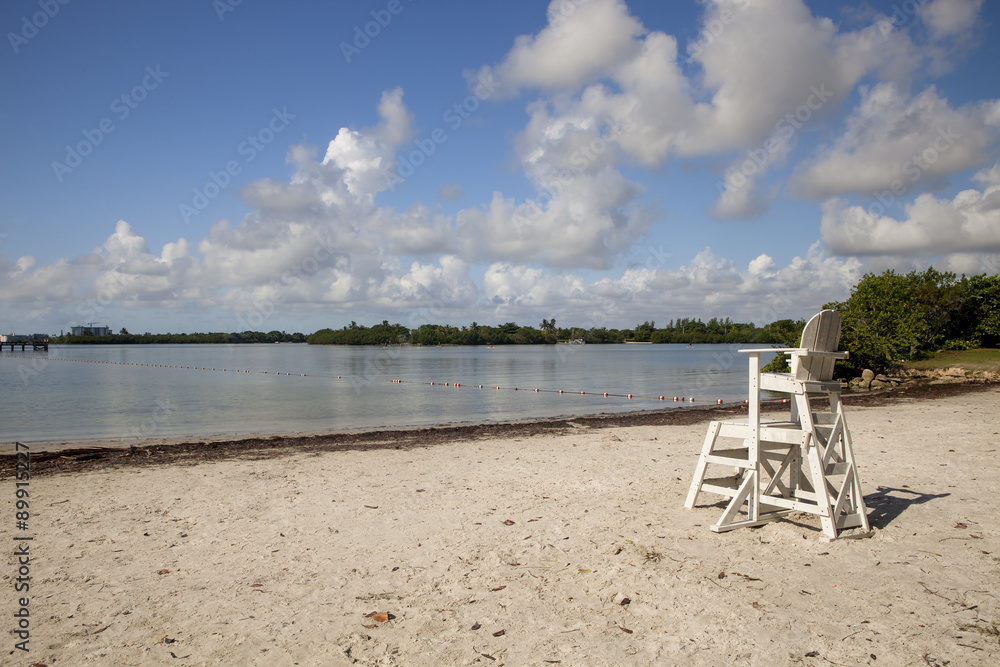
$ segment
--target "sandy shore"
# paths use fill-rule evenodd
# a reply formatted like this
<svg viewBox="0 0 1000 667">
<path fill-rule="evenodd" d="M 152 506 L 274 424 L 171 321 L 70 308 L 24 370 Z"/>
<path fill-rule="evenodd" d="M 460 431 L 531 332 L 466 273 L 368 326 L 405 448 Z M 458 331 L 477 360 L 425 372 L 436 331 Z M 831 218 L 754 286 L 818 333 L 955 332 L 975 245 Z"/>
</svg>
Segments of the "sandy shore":
<svg viewBox="0 0 1000 667">
<path fill-rule="evenodd" d="M 31 481 L 31 653 L 18 651 L 9 632 L 0 653 L 4 664 L 86 665 L 209 664 L 282 665 L 580 665 L 765 664 L 992 665 L 1000 663 L 1000 537 L 996 479 L 1000 470 L 1000 390 L 995 387 L 972 393 L 847 409 L 875 536 L 822 544 L 818 521 L 804 514 L 757 529 L 717 534 L 708 531 L 721 510 L 710 495 L 694 511 L 681 508 L 705 430 L 705 423 L 628 425 L 605 429 L 574 420 L 552 429 L 507 430 L 505 437 L 465 437 L 365 448 L 252 451 L 216 459 L 174 458 L 173 463 L 42 469 Z M 17 606 L 15 558 L 9 556 L 4 567 L 0 610 L 10 629 Z M 11 554 L 15 531 L 14 482 L 8 474 L 0 480 L 5 516 L 0 536 Z"/>
</svg>

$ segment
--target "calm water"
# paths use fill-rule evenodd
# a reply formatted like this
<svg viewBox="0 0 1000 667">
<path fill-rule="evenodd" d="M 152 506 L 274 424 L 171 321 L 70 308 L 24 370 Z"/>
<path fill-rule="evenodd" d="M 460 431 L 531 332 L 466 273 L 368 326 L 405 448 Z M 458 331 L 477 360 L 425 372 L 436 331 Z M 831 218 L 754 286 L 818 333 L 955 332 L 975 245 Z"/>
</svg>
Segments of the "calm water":
<svg viewBox="0 0 1000 667">
<path fill-rule="evenodd" d="M 47 352 L 0 352 L 0 441 L 57 442 L 73 440 L 184 437 L 253 433 L 280 434 L 498 421 L 645 410 L 676 406 L 672 396 L 695 397 L 695 406 L 746 398 L 746 356 L 735 352 L 742 345 L 627 345 L 375 348 L 281 344 L 277 345 L 161 345 L 53 347 Z M 633 394 L 633 400 L 603 394 Z"/>
</svg>

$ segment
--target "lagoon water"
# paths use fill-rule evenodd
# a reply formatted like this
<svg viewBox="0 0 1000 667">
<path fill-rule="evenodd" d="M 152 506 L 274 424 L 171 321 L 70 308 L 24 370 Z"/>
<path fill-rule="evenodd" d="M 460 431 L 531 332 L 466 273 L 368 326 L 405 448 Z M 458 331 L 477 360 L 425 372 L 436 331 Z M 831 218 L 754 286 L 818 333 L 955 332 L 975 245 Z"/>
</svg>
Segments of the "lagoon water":
<svg viewBox="0 0 1000 667">
<path fill-rule="evenodd" d="M 52 346 L 48 352 L 0 351 L 0 442 L 47 443 L 103 439 L 116 440 L 366 430 L 588 415 L 675 407 L 673 396 L 696 398 L 685 406 L 735 401 L 746 398 L 747 360 L 737 349 L 755 345 L 561 345 L 477 347 L 394 347 L 384 348 L 276 344 L 268 345 L 144 345 Z"/>
</svg>

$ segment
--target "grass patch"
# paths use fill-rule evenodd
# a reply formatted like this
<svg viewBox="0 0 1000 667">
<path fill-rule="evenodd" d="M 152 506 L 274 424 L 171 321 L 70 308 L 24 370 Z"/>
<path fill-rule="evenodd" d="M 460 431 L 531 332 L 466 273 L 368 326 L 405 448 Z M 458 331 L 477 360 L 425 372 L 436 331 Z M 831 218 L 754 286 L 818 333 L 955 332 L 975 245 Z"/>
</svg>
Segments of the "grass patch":
<svg viewBox="0 0 1000 667">
<path fill-rule="evenodd" d="M 1000 371 L 1000 349 L 988 348 L 969 350 L 951 350 L 934 353 L 924 359 L 906 362 L 904 368 L 927 370 L 951 367 L 960 367 L 970 370 L 984 370 L 996 372 Z"/>
</svg>

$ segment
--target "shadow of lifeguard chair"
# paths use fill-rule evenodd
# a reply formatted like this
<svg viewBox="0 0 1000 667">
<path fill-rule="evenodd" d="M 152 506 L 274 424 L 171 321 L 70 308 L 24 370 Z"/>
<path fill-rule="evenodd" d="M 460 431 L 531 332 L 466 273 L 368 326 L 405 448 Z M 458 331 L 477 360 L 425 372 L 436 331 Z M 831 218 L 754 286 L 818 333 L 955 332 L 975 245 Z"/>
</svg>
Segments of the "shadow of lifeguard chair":
<svg viewBox="0 0 1000 667">
<path fill-rule="evenodd" d="M 761 525 L 796 511 L 820 516 L 825 541 L 847 536 L 840 531 L 860 527 L 852 538 L 871 534 L 843 406 L 840 383 L 832 378 L 835 360 L 847 358 L 847 352 L 837 352 L 842 324 L 837 311 L 825 310 L 812 317 L 803 330 L 800 347 L 778 351 L 791 356 L 791 373 L 761 373 L 760 354 L 774 349 L 747 349 L 739 351 L 749 355 L 749 395 L 746 421 L 711 421 L 684 507 L 691 509 L 703 490 L 730 498 L 718 522 L 710 527 L 716 532 Z M 760 410 L 761 392 L 765 390 L 789 395 L 790 410 L 786 421 L 761 422 Z M 727 476 L 707 477 L 709 467 L 727 466 L 736 472 Z M 814 409 L 810 400 L 825 398 L 827 405 Z"/>
</svg>

